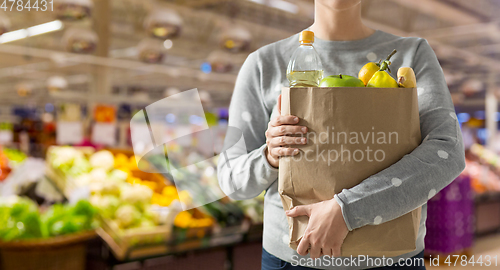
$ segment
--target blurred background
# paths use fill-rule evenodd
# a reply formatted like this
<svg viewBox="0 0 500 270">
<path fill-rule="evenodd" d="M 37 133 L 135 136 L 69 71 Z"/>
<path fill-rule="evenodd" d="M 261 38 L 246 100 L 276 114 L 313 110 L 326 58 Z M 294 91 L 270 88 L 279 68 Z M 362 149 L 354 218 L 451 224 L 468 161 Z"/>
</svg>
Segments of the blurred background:
<svg viewBox="0 0 500 270">
<path fill-rule="evenodd" d="M 153 102 L 198 87 L 208 125 L 216 131 L 217 141 L 222 142 L 227 126 L 228 108 L 237 74 L 248 54 L 265 45 L 290 36 L 310 26 L 314 16 L 314 0 L 103 0 L 0 1 L 0 196 L 0 269 L 260 269 L 262 222 L 262 195 L 253 200 L 238 202 L 225 199 L 184 212 L 178 199 L 193 200 L 188 188 L 179 192 L 172 183 L 172 175 L 142 173 L 137 167 L 131 144 L 130 119 L 137 112 Z M 466 269 L 499 268 L 494 266 L 500 252 L 500 147 L 498 99 L 500 95 L 500 0 L 363 0 L 362 11 L 363 19 L 370 27 L 401 36 L 416 36 L 426 38 L 434 49 L 442 66 L 462 129 L 466 146 L 467 168 L 453 183 L 435 196 L 429 203 L 426 244 L 426 254 L 432 258 L 439 255 L 443 266 L 447 255 L 461 255 L 455 268 Z M 214 163 L 206 162 L 203 166 L 191 167 L 182 174 L 186 180 L 195 179 L 204 183 L 204 189 L 219 195 Z M 174 137 L 178 129 L 200 131 L 200 117 L 177 117 L 169 114 L 162 125 L 165 135 Z M 171 145 L 188 164 L 198 153 L 191 146 L 203 141 L 194 136 L 188 144 Z M 482 256 L 483 265 L 458 266 L 462 259 L 477 261 Z M 181 111 L 188 102 L 180 99 L 174 108 Z M 147 163 L 154 167 L 162 157 L 152 157 Z M 493 265 L 487 267 L 486 256 L 490 256 Z"/>
</svg>

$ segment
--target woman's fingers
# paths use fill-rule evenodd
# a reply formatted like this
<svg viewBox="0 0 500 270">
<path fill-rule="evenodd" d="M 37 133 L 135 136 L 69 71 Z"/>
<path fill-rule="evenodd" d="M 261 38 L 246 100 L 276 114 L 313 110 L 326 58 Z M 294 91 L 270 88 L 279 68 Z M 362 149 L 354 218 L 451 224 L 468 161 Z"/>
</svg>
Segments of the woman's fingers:
<svg viewBox="0 0 500 270">
<path fill-rule="evenodd" d="M 331 257 L 333 256 L 333 252 L 331 248 L 327 247 L 323 247 L 322 249 L 321 247 L 321 256 L 327 256 Z"/>
<path fill-rule="evenodd" d="M 340 257 L 341 255 L 341 245 L 337 245 L 339 246 L 332 248 L 332 256 L 335 257 Z"/>
<path fill-rule="evenodd" d="M 286 211 L 286 215 L 290 217 L 305 216 L 311 217 L 309 216 L 311 215 L 310 208 L 307 206 L 297 206 L 288 211 Z"/>
<path fill-rule="evenodd" d="M 293 156 L 298 154 L 300 150 L 292 148 L 276 147 L 278 148 L 272 148 L 270 149 L 270 153 L 273 157 L 277 158 L 285 156 Z"/>
<path fill-rule="evenodd" d="M 266 158 L 273 167 L 278 167 L 278 161 L 279 157 L 288 156 L 293 156 L 299 154 L 299 150 L 295 148 L 289 148 L 285 146 L 293 145 L 303 145 L 307 143 L 307 139 L 301 137 L 294 137 L 291 135 L 301 135 L 306 134 L 308 129 L 302 126 L 294 126 L 299 122 L 299 118 L 295 116 L 282 116 L 280 115 L 269 122 L 267 131 L 265 132 L 267 148 L 266 151 Z M 278 110 L 281 115 L 281 94 L 278 98 Z"/>
<path fill-rule="evenodd" d="M 310 249 L 310 257 L 314 259 L 315 258 L 319 258 L 321 254 L 321 247 L 320 247 L 316 245 L 312 245 Z"/>
<path fill-rule="evenodd" d="M 268 136 L 275 137 L 289 135 L 302 135 L 306 133 L 307 133 L 307 128 L 302 126 L 279 126 L 277 127 L 270 127 L 268 130 Z"/>
<path fill-rule="evenodd" d="M 300 242 L 297 248 L 297 253 L 303 256 L 307 255 L 307 254 L 309 250 L 310 244 L 308 235 L 304 235 L 304 236 Z"/>
<path fill-rule="evenodd" d="M 289 115 L 285 116 L 280 116 L 282 115 L 275 117 L 274 119 L 270 121 L 270 126 L 274 126 L 289 125 L 297 124 L 299 121 L 298 117 Z"/>
<path fill-rule="evenodd" d="M 276 137 L 270 140 L 268 146 L 272 147 L 276 147 L 292 145 L 301 145 L 306 144 L 306 139 L 307 138 L 282 136 L 283 137 Z"/>
</svg>

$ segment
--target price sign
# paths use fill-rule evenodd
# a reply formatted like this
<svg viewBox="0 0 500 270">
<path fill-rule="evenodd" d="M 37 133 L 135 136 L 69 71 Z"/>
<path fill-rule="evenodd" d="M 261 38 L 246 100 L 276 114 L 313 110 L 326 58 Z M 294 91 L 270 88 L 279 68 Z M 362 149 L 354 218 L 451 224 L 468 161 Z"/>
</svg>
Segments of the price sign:
<svg viewBox="0 0 500 270">
<path fill-rule="evenodd" d="M 114 146 L 116 143 L 116 132 L 117 128 L 115 123 L 103 123 L 99 122 L 94 124 L 92 131 L 92 142 L 96 144 L 99 144 L 109 146 Z"/>
<path fill-rule="evenodd" d="M 61 145 L 70 144 L 77 144 L 82 142 L 84 138 L 83 137 L 83 124 L 80 122 L 69 122 L 59 121 L 58 123 L 57 121 L 57 126 L 56 133 L 57 131 L 56 140 L 57 144 Z"/>
<path fill-rule="evenodd" d="M 13 139 L 13 134 L 12 130 L 0 130 L 0 145 L 6 145 L 12 143 Z"/>
</svg>

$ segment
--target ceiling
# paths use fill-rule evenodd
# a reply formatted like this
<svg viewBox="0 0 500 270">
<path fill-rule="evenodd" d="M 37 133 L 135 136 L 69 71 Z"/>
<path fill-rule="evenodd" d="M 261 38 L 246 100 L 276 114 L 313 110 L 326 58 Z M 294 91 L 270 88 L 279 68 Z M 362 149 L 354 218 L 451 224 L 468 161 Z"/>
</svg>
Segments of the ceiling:
<svg viewBox="0 0 500 270">
<path fill-rule="evenodd" d="M 232 25 L 240 25 L 248 29 L 254 37 L 249 51 L 289 36 L 309 26 L 313 21 L 313 0 L 287 0 L 289 12 L 281 9 L 284 0 L 168 0 L 158 1 L 140 0 L 94 0 L 94 20 L 89 19 L 79 22 L 64 22 L 64 29 L 75 27 L 93 28 L 99 33 L 105 33 L 94 55 L 80 55 L 65 52 L 62 30 L 0 45 L 0 104 L 4 106 L 14 104 L 42 105 L 53 100 L 81 102 L 147 103 L 162 98 L 165 88 L 174 87 L 183 90 L 197 87 L 210 93 L 214 106 L 228 106 L 237 72 L 249 52 L 233 54 L 232 58 L 235 68 L 229 73 L 202 73 L 200 66 L 214 50 L 219 49 L 218 37 L 222 30 Z M 484 89 L 500 84 L 500 36 L 500 0 L 363 0 L 363 19 L 371 27 L 403 36 L 420 36 L 426 38 L 434 48 L 442 65 L 452 93 L 459 93 L 465 82 L 472 80 L 483 81 L 482 90 L 466 98 L 463 107 L 484 107 Z M 137 45 L 148 36 L 143 29 L 143 21 L 150 12 L 162 7 L 176 10 L 184 22 L 181 36 L 173 40 L 173 45 L 164 61 L 159 64 L 147 64 L 138 60 Z M 8 17 L 11 23 L 11 31 L 55 20 L 53 12 L 13 12 L 0 12 L 0 16 Z M 69 89 L 50 95 L 46 85 L 47 78 L 55 75 L 64 76 L 69 82 Z M 15 88 L 22 83 L 28 83 L 34 89 L 30 97 L 18 97 Z M 136 100 L 132 94 L 142 91 L 149 94 L 149 99 Z M 101 89 L 101 85 L 110 85 L 109 90 Z M 105 8 L 106 1 L 110 4 L 109 10 Z"/>
</svg>

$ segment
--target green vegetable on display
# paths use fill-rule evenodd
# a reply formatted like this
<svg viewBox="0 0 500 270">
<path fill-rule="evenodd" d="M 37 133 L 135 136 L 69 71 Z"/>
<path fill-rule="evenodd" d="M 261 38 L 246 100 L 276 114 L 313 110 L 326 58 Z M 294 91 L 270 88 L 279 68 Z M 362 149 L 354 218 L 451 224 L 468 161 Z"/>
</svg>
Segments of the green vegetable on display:
<svg viewBox="0 0 500 270">
<path fill-rule="evenodd" d="M 10 164 L 12 164 L 17 165 L 21 163 L 26 159 L 26 155 L 22 152 L 16 149 L 4 148 L 3 151 L 3 153 L 7 158 L 10 162 Z"/>
<path fill-rule="evenodd" d="M 0 202 L 0 241 L 10 241 L 32 239 L 45 238 L 91 230 L 95 228 L 97 224 L 95 220 L 96 210 L 88 201 L 84 200 L 79 201 L 74 205 L 69 205 L 57 204 L 53 205 L 42 214 L 38 211 L 38 206 L 30 199 L 16 197 L 11 200 Z"/>
</svg>

